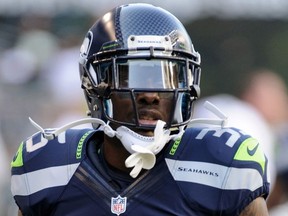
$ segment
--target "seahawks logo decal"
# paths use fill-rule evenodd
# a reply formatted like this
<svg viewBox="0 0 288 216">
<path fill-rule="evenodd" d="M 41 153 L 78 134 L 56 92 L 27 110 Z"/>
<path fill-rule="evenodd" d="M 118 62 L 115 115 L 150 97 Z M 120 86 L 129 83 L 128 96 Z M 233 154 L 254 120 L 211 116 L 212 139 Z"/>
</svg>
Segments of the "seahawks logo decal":
<svg viewBox="0 0 288 216">
<path fill-rule="evenodd" d="M 83 64 L 89 52 L 93 39 L 93 33 L 90 31 L 89 31 L 86 36 L 81 46 L 80 51 L 80 58 L 79 62 L 82 64 Z"/>
</svg>

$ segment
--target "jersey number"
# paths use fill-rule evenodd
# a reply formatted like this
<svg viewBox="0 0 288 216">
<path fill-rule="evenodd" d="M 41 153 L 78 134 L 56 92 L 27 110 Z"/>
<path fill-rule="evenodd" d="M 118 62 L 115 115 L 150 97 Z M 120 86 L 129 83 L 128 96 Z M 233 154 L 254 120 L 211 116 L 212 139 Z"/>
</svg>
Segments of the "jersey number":
<svg viewBox="0 0 288 216">
<path fill-rule="evenodd" d="M 33 143 L 33 139 L 32 138 L 34 137 L 30 137 L 26 142 L 26 146 L 27 152 L 32 152 L 45 146 L 48 142 L 47 138 L 46 140 L 41 134 L 41 140 L 39 142 L 35 143 Z M 63 143 L 67 142 L 65 140 L 65 132 L 62 133 L 57 136 L 57 138 L 59 143 Z"/>
<path fill-rule="evenodd" d="M 213 133 L 213 136 L 217 137 L 221 137 L 224 133 L 229 133 L 230 135 L 230 136 L 227 140 L 225 144 L 230 147 L 232 148 L 235 144 L 237 141 L 241 136 L 239 132 L 229 128 L 214 129 L 210 129 L 206 128 L 202 130 L 201 131 L 196 137 L 196 139 L 203 139 L 204 136 L 210 131 L 215 131 L 215 133 Z"/>
</svg>

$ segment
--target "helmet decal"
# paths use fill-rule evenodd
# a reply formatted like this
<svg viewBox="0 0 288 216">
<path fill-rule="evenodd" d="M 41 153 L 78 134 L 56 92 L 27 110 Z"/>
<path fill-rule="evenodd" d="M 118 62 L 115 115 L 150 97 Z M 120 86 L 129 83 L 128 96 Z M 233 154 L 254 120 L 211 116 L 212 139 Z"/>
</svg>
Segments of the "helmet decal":
<svg viewBox="0 0 288 216">
<path fill-rule="evenodd" d="M 163 48 L 166 50 L 172 50 L 172 44 L 169 36 L 165 36 L 149 35 L 137 35 L 139 36 L 130 35 L 127 40 L 128 48 L 129 49 L 131 49 L 139 47 L 149 47 L 151 46 L 156 47 Z"/>
<path fill-rule="evenodd" d="M 86 37 L 85 37 L 83 42 L 80 48 L 80 59 L 79 61 L 83 64 L 85 60 L 88 56 L 89 50 L 90 50 L 93 39 L 93 34 L 90 30 L 86 35 Z"/>
</svg>

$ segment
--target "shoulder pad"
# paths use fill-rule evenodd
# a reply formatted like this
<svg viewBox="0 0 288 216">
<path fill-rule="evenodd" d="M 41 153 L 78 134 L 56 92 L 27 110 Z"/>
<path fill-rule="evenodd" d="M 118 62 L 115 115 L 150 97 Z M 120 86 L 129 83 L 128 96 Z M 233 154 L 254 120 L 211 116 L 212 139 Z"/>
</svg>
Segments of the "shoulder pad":
<svg viewBox="0 0 288 216">
<path fill-rule="evenodd" d="M 75 163 L 80 160 L 83 154 L 82 149 L 85 142 L 90 135 L 93 130 L 89 129 L 69 129 L 62 133 L 54 139 L 50 140 L 45 139 L 40 132 L 33 135 L 26 140 L 21 143 L 16 154 L 11 162 L 12 170 L 13 172 L 13 168 L 15 172 L 17 169 L 20 173 L 24 172 L 21 168 L 25 166 L 25 173 L 28 172 L 53 166 L 65 165 L 71 163 Z"/>
<path fill-rule="evenodd" d="M 267 180 L 267 159 L 258 141 L 240 130 L 235 128 L 222 128 L 217 127 L 213 128 L 191 128 L 187 129 L 181 139 L 182 140 L 176 140 L 171 146 L 167 158 L 175 159 L 185 161 L 194 161 L 203 162 L 209 164 L 216 164 L 225 167 L 230 167 L 252 169 L 256 171 Z"/>
<path fill-rule="evenodd" d="M 267 169 L 267 160 L 257 140 L 235 128 L 222 128 L 191 128 L 187 129 L 181 139 L 177 140 L 169 146 L 166 156 L 166 163 L 172 176 L 178 183 L 181 188 L 183 184 L 183 192 L 185 197 L 199 201 L 199 196 L 194 196 L 202 192 L 203 188 L 213 195 L 206 197 L 212 197 L 203 199 L 203 205 L 209 204 L 214 210 L 219 209 L 219 202 L 223 211 L 230 212 L 228 215 L 236 215 L 236 213 L 231 213 L 236 206 L 242 209 L 250 203 L 252 199 L 261 196 L 267 197 L 269 190 L 269 175 Z M 181 182 L 188 182 L 192 190 L 187 190 L 188 185 Z"/>
<path fill-rule="evenodd" d="M 230 128 L 211 127 L 207 128 L 188 128 L 185 132 L 181 139 L 177 140 L 172 146 L 169 155 L 177 155 L 181 154 L 181 158 L 185 159 L 186 157 L 190 158 L 192 156 L 200 159 L 204 157 L 204 159 L 208 157 L 207 153 L 211 154 L 217 157 L 221 157 L 219 154 L 224 154 L 225 158 L 229 157 L 233 158 L 235 153 L 242 142 L 246 139 L 250 137 L 250 136 L 235 128 Z M 217 153 L 219 156 L 216 156 Z"/>
</svg>

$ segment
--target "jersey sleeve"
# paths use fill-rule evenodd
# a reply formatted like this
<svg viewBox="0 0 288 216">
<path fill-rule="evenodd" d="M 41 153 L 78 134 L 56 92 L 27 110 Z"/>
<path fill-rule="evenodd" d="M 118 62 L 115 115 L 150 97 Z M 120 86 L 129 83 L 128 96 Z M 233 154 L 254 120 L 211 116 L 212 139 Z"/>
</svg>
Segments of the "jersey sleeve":
<svg viewBox="0 0 288 216">
<path fill-rule="evenodd" d="M 85 140 L 90 136 L 91 130 L 73 130 L 71 129 L 59 134 L 59 136 L 52 140 L 48 140 L 43 137 L 41 133 L 37 133 L 21 143 L 11 163 L 11 190 L 16 203 L 24 215 L 49 215 L 49 210 L 55 203 L 55 202 L 65 188 L 65 186 L 70 180 L 82 159 L 84 154 L 83 147 Z"/>
<path fill-rule="evenodd" d="M 259 143 L 254 138 L 235 128 L 190 128 L 186 130 L 181 140 L 176 140 L 171 146 L 166 161 L 168 167 L 174 179 L 178 183 L 179 187 L 187 201 L 194 208 L 207 215 L 213 214 L 214 215 L 239 215 L 244 208 L 257 197 L 262 196 L 266 198 L 269 192 L 269 176 L 267 166 L 267 159 L 263 152 Z"/>
<path fill-rule="evenodd" d="M 247 206 L 255 199 L 261 196 L 266 199 L 269 193 L 270 181 L 269 177 L 268 162 L 267 158 L 264 153 L 259 142 L 254 138 L 250 137 L 246 138 L 246 137 L 242 139 L 239 146 L 238 146 L 232 161 L 230 170 L 228 174 L 224 186 L 223 197 L 220 203 L 225 210 L 225 204 L 230 197 L 229 191 L 238 190 L 239 192 L 235 198 L 235 206 L 239 203 L 238 213 L 240 214 L 243 209 Z"/>
</svg>

